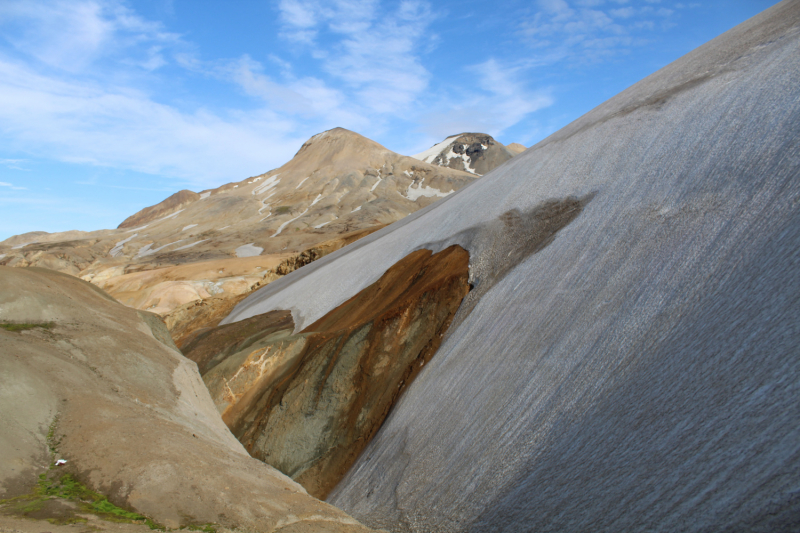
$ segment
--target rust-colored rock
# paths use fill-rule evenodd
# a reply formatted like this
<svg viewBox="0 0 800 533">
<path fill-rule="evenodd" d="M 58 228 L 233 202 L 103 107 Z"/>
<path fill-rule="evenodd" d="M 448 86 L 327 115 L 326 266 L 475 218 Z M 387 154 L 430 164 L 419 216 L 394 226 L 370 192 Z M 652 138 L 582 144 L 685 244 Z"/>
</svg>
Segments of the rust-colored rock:
<svg viewBox="0 0 800 533">
<path fill-rule="evenodd" d="M 274 312 L 220 327 L 199 336 L 185 347 L 186 356 L 196 361 L 224 421 L 252 455 L 285 472 L 303 485 L 313 495 L 322 498 L 337 484 L 379 428 L 403 390 L 434 355 L 464 296 L 468 293 L 468 253 L 456 245 L 434 255 L 428 250 L 414 251 L 389 269 L 379 280 L 298 334 L 294 334 L 287 312 Z"/>
<path fill-rule="evenodd" d="M 200 199 L 200 195 L 192 191 L 184 189 L 172 195 L 161 202 L 152 206 L 143 209 L 124 220 L 118 227 L 118 229 L 133 228 L 153 221 L 175 212 L 182 207 Z"/>
</svg>

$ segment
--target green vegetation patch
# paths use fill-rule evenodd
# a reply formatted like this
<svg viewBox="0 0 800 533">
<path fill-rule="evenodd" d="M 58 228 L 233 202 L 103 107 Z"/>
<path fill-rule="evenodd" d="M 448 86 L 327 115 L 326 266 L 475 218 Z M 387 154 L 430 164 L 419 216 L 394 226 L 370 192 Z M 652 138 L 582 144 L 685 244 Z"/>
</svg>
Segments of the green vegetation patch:
<svg viewBox="0 0 800 533">
<path fill-rule="evenodd" d="M 41 322 L 37 323 L 17 322 L 0 322 L 0 328 L 9 331 L 16 332 L 33 329 L 35 328 L 50 329 L 55 326 L 55 322 Z"/>
<path fill-rule="evenodd" d="M 31 493 L 7 499 L 0 499 L 0 513 L 35 519 L 43 519 L 54 524 L 86 523 L 87 519 L 79 515 L 92 514 L 108 522 L 145 524 L 152 530 L 168 531 L 166 527 L 141 514 L 123 509 L 110 502 L 106 496 L 90 489 L 68 473 L 57 476 L 55 463 L 61 438 L 55 438 L 59 419 L 57 414 L 48 428 L 47 442 L 51 455 L 51 465 L 47 471 L 39 476 L 37 483 Z M 181 528 L 206 533 L 217 533 L 216 524 L 187 525 Z"/>
<path fill-rule="evenodd" d="M 275 208 L 274 213 L 277 215 L 282 215 L 289 214 L 291 211 L 291 206 L 279 206 Z"/>
<path fill-rule="evenodd" d="M 147 525 L 152 529 L 166 530 L 165 527 L 140 514 L 123 509 L 111 503 L 106 496 L 91 490 L 67 472 L 59 477 L 55 475 L 55 463 L 61 439 L 56 437 L 59 416 L 56 415 L 49 427 L 46 439 L 51 456 L 51 464 L 47 472 L 41 474 L 36 485 L 31 493 L 0 501 L 0 512 L 35 519 L 43 519 L 55 524 L 66 524 L 86 522 L 87 520 L 77 514 L 93 514 L 109 522 L 142 523 Z"/>
<path fill-rule="evenodd" d="M 31 493 L 0 501 L 0 508 L 6 514 L 19 515 L 29 518 L 45 519 L 54 524 L 65 524 L 87 522 L 80 514 L 93 514 L 109 522 L 142 523 L 147 525 L 152 529 L 166 530 L 163 526 L 140 514 L 123 509 L 113 504 L 103 495 L 90 489 L 69 474 L 65 474 L 54 480 L 49 479 L 52 469 L 40 475 L 36 486 Z M 72 503 L 65 505 L 64 501 Z"/>
</svg>

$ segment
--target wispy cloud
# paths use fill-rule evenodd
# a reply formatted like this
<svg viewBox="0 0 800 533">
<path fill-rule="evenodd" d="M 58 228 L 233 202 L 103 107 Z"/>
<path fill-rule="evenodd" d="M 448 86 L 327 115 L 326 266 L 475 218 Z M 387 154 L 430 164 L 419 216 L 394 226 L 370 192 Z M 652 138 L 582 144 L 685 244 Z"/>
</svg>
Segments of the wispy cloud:
<svg viewBox="0 0 800 533">
<path fill-rule="evenodd" d="M 370 135 L 417 119 L 427 134 L 441 137 L 463 130 L 484 131 L 496 135 L 554 102 L 554 92 L 537 85 L 531 73 L 538 67 L 561 61 L 593 61 L 637 44 L 645 32 L 670 19 L 673 6 L 649 0 L 647 5 L 619 0 L 543 0 L 518 24 L 516 36 L 536 52 L 516 59 L 479 50 L 459 56 L 432 53 L 439 41 L 433 26 L 444 15 L 425 0 L 402 0 L 392 4 L 378 0 L 280 0 L 276 5 L 278 31 L 283 45 L 262 56 L 242 54 L 237 57 L 204 57 L 199 47 L 160 23 L 140 16 L 122 0 L 5 0 L 0 6 L 0 139 L 12 152 L 61 161 L 133 170 L 167 177 L 193 187 L 207 187 L 280 166 L 310 134 L 338 125 Z M 178 103 L 151 87 L 180 76 L 197 76 L 231 90 L 240 101 L 229 108 L 202 103 L 191 105 Z M 446 74 L 436 70 L 440 57 L 449 57 Z M 4 161 L 6 167 L 24 170 L 22 164 Z M 468 80 L 450 81 L 451 71 Z"/>
<path fill-rule="evenodd" d="M 7 187 L 13 190 L 27 190 L 27 188 L 18 186 L 14 186 L 13 184 L 4 182 L 0 182 L 0 187 Z"/>
<path fill-rule="evenodd" d="M 114 0 L 42 0 L 35 2 L 27 0 L 6 0 L 0 6 L 0 21 L 6 40 L 18 50 L 37 59 L 46 65 L 71 72 L 80 72 L 103 56 L 110 56 L 123 50 L 130 56 L 132 46 L 141 49 L 140 57 L 129 57 L 127 61 L 140 64 L 143 68 L 152 70 L 167 63 L 161 54 L 165 45 L 180 43 L 180 36 L 164 30 L 161 24 L 143 19 L 122 3 Z"/>
<path fill-rule="evenodd" d="M 382 9 L 378 0 L 338 0 L 331 2 L 312 0 L 281 0 L 279 7 L 283 27 L 282 34 L 288 39 L 305 46 L 327 74 L 342 83 L 352 98 L 367 113 L 403 113 L 428 86 L 431 75 L 423 65 L 420 56 L 421 52 L 435 36 L 429 34 L 429 27 L 434 18 L 429 2 L 405 0 L 392 10 Z"/>
<path fill-rule="evenodd" d="M 493 58 L 479 64 L 467 66 L 466 70 L 471 74 L 476 83 L 469 89 L 460 91 L 457 96 L 448 95 L 456 104 L 434 106 L 440 110 L 429 113 L 424 119 L 424 132 L 430 135 L 428 142 L 456 133 L 468 131 L 478 131 L 497 136 L 535 111 L 552 105 L 554 99 L 548 90 L 532 88 L 524 81 L 527 65 L 507 65 Z"/>
<path fill-rule="evenodd" d="M 203 110 L 187 113 L 154 101 L 145 94 L 128 88 L 107 87 L 88 81 L 69 81 L 35 73 L 25 66 L 0 60 L 0 132 L 13 147 L 64 161 L 125 168 L 176 177 L 201 186 L 216 184 L 225 179 L 233 180 L 264 170 L 265 165 L 277 165 L 280 160 L 264 156 L 264 147 L 273 147 L 278 154 L 293 150 L 301 139 L 294 136 L 293 125 L 274 113 L 264 110 L 252 113 L 232 112 L 223 116 Z"/>
<path fill-rule="evenodd" d="M 20 165 L 28 160 L 22 159 L 0 159 L 0 164 L 10 169 L 14 170 L 25 171 L 27 172 L 31 170 Z"/>
<path fill-rule="evenodd" d="M 574 0 L 570 3 L 566 0 L 537 0 L 538 9 L 521 23 L 520 31 L 524 39 L 539 55 L 544 62 L 567 61 L 575 63 L 596 62 L 605 58 L 628 52 L 631 48 L 649 42 L 645 32 L 651 31 L 659 25 L 663 26 L 675 11 L 663 7 L 657 8 L 653 5 L 630 5 L 628 0 Z M 645 0 L 650 4 L 657 4 L 662 0 Z"/>
</svg>

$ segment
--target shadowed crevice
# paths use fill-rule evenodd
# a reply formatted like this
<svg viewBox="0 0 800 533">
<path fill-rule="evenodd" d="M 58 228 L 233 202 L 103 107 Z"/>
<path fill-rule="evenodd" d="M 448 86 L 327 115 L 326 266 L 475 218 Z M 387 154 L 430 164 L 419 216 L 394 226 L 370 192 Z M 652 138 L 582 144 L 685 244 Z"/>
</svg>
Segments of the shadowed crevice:
<svg viewBox="0 0 800 533">
<path fill-rule="evenodd" d="M 187 357 L 197 362 L 210 393 L 226 424 L 251 455 L 281 470 L 303 485 L 314 496 L 324 498 L 343 477 L 382 424 L 405 389 L 432 358 L 469 288 L 469 254 L 460 246 L 452 246 L 434 255 L 430 250 L 417 250 L 397 262 L 380 279 L 299 333 L 293 334 L 294 324 L 288 311 L 275 311 L 219 327 L 198 337 L 184 350 Z"/>
</svg>

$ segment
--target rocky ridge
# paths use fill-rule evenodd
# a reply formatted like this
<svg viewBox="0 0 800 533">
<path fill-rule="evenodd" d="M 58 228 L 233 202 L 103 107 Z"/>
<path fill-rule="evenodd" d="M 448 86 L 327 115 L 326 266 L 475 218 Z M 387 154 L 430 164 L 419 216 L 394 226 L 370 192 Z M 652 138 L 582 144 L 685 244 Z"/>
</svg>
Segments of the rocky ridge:
<svg viewBox="0 0 800 533">
<path fill-rule="evenodd" d="M 417 159 L 438 166 L 466 171 L 478 175 L 484 175 L 507 161 L 525 149 L 522 145 L 514 143 L 514 149 L 504 146 L 489 135 L 480 133 L 464 133 L 449 137 L 442 142 L 421 153 L 411 156 Z"/>
<path fill-rule="evenodd" d="M 371 442 L 328 499 L 369 525 L 399 531 L 790 531 L 797 525 L 796 472 L 800 471 L 796 384 L 800 382 L 798 307 L 800 291 L 800 185 L 797 158 L 800 148 L 800 2 L 784 1 L 646 78 L 450 198 L 268 285 L 241 302 L 222 323 L 232 324 L 272 310 L 290 309 L 297 329 L 305 329 L 376 280 L 393 264 L 417 249 L 441 250 L 458 244 L 470 253 L 470 280 L 481 297 L 443 341 L 438 352 L 408 388 Z M 544 236 L 518 252 L 517 241 L 529 233 L 530 227 Z"/>
<path fill-rule="evenodd" d="M 353 132 L 338 127 L 310 138 L 290 162 L 270 172 L 199 193 L 182 190 L 160 203 L 127 218 L 117 230 L 103 230 L 89 233 L 33 234 L 14 237 L 0 244 L 0 266 L 40 266 L 68 273 L 99 285 L 127 305 L 164 315 L 171 327 L 181 321 L 181 335 L 192 333 L 185 327 L 196 318 L 204 328 L 211 319 L 230 309 L 244 294 L 307 262 L 311 254 L 318 257 L 354 240 L 353 235 L 363 236 L 447 196 L 477 179 L 473 174 L 431 165 L 393 152 Z M 169 318 L 173 312 L 185 318 Z"/>
</svg>

